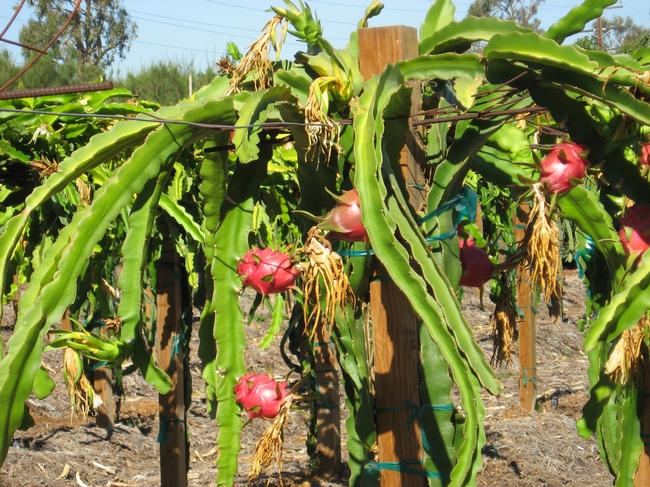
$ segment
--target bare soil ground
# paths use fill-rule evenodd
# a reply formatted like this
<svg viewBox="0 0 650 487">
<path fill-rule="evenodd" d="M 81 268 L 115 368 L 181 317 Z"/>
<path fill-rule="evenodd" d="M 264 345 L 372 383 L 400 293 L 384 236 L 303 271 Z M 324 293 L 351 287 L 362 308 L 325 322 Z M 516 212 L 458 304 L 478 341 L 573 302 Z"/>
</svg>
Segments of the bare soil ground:
<svg viewBox="0 0 650 487">
<path fill-rule="evenodd" d="M 499 368 L 496 372 L 503 385 L 503 392 L 498 396 L 483 395 L 488 414 L 485 422 L 488 443 L 484 449 L 483 470 L 479 473 L 478 486 L 587 486 L 591 487 L 612 485 L 613 480 L 599 456 L 597 441 L 578 438 L 575 424 L 588 397 L 587 359 L 582 350 L 582 334 L 577 327 L 578 320 L 583 317 L 585 290 L 575 271 L 565 271 L 564 319 L 556 324 L 551 323 L 545 305 L 541 304 L 537 314 L 537 384 L 538 410 L 524 413 L 519 406 L 519 367 L 517 361 L 509 368 Z M 16 432 L 6 460 L 0 471 L 0 487 L 28 487 L 37 486 L 60 487 L 77 485 L 117 487 L 130 486 L 146 487 L 159 485 L 157 393 L 137 375 L 125 377 L 119 417 L 113 429 L 98 428 L 92 418 L 86 421 L 71 417 L 68 395 L 63 384 L 60 352 L 47 353 L 44 363 L 57 383 L 54 393 L 43 401 L 32 397 L 28 404 L 37 425 L 28 430 Z M 188 477 L 190 486 L 215 485 L 217 424 L 207 416 L 199 362 L 196 356 L 198 340 L 194 332 L 191 343 L 192 401 L 187 417 L 191 445 Z M 347 478 L 320 479 L 310 471 L 310 460 L 306 447 L 308 416 L 300 411 L 291 411 L 291 421 L 285 433 L 283 480 L 287 486 L 347 486 Z M 277 351 L 280 334 L 267 352 L 260 352 L 259 344 L 266 331 L 264 323 L 255 323 L 246 330 L 249 343 L 245 358 L 251 370 L 262 372 L 268 367 L 280 376 L 288 371 Z M 462 306 L 477 339 L 489 359 L 492 352 L 490 316 L 493 306 L 486 298 L 485 309 L 481 310 L 477 293 L 473 290 L 466 290 Z M 266 486 L 267 477 L 248 484 L 246 478 L 253 448 L 267 423 L 257 419 L 244 428 L 238 485 Z M 2 335 L 5 341 L 10 337 L 14 311 L 8 305 L 2 323 Z M 66 464 L 71 472 L 61 479 Z M 270 485 L 278 484 L 274 475 Z"/>
</svg>

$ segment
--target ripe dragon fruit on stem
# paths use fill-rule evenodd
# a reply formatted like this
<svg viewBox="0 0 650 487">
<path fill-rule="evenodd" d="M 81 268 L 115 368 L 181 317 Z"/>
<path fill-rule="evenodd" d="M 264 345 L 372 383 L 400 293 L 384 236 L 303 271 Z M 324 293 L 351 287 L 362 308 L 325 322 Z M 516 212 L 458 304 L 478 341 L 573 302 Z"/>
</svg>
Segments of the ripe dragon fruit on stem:
<svg viewBox="0 0 650 487">
<path fill-rule="evenodd" d="M 287 389 L 288 385 L 286 382 L 279 382 L 267 374 L 254 374 L 250 373 L 241 377 L 234 389 L 236 402 L 246 410 L 251 419 L 259 417 L 269 420 L 274 419 L 279 413 L 286 397 L 288 393 Z"/>
<path fill-rule="evenodd" d="M 587 161 L 586 156 L 587 149 L 583 146 L 579 144 L 571 142 L 565 142 L 555 146 L 544 159 L 540 163 L 540 170 L 541 176 L 540 180 L 551 193 L 560 194 L 565 193 L 572 189 L 575 185 L 574 180 L 581 179 L 585 177 Z"/>
<path fill-rule="evenodd" d="M 642 166 L 650 166 L 650 142 L 642 145 L 641 150 L 639 157 L 639 164 Z"/>
<path fill-rule="evenodd" d="M 359 196 L 356 189 L 343 192 L 342 196 L 334 196 L 338 204 L 331 210 L 327 214 L 322 221 L 318 224 L 318 228 L 329 231 L 326 237 L 330 240 L 340 240 L 348 242 L 365 242 L 367 238 L 366 230 L 361 221 L 361 209 L 359 203 Z"/>
<path fill-rule="evenodd" d="M 638 204 L 627 209 L 625 215 L 619 220 L 620 224 L 619 234 L 621 242 L 628 256 L 633 255 L 641 256 L 650 246 L 650 206 L 643 204 Z"/>
<path fill-rule="evenodd" d="M 263 249 L 251 249 L 241 258 L 237 270 L 238 274 L 243 277 L 242 281 L 244 286 L 250 286 L 258 292 L 264 295 L 282 293 L 293 287 L 295 281 L 300 274 L 290 256 L 287 254 L 275 251 L 269 248 Z"/>
<path fill-rule="evenodd" d="M 495 266 L 485 251 L 479 247 L 471 239 L 466 241 L 460 240 L 460 257 L 462 273 L 459 285 L 469 287 L 481 287 L 492 278 Z"/>
</svg>

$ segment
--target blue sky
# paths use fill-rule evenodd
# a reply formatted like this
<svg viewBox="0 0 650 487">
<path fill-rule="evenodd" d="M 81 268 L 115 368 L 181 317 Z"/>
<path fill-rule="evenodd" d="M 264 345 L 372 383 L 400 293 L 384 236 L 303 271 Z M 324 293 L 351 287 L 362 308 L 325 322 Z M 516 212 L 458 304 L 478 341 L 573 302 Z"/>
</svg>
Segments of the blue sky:
<svg viewBox="0 0 650 487">
<path fill-rule="evenodd" d="M 185 0 L 124 0 L 123 4 L 138 25 L 138 35 L 124 61 L 115 62 L 114 69 L 119 72 L 136 71 L 154 61 L 171 60 L 187 63 L 192 61 L 199 70 L 216 60 L 225 52 L 226 43 L 233 40 L 243 52 L 260 34 L 265 24 L 273 16 L 268 10 L 270 5 L 285 7 L 282 0 Z M 307 2 L 322 23 L 325 37 L 336 47 L 343 47 L 371 0 L 332 1 L 312 0 Z M 371 19 L 369 26 L 406 25 L 418 28 L 433 0 L 383 0 L 385 7 L 379 17 Z M 637 24 L 650 27 L 650 3 L 646 0 L 624 0 L 617 3 L 622 7 L 606 11 L 606 18 L 616 15 L 631 16 Z M 540 8 L 539 17 L 542 21 L 542 27 L 547 28 L 555 21 L 563 16 L 573 7 L 580 4 L 580 0 L 547 0 Z M 30 16 L 30 11 L 24 7 L 14 24 L 4 37 L 13 40 L 18 40 L 18 30 Z M 294 52 L 305 46 L 289 35 L 282 54 L 286 58 L 291 58 Z M 5 25 L 13 13 L 12 3 L 5 0 L 0 7 L 0 28 Z M 455 1 L 457 21 L 465 16 L 472 0 Z M 19 50 L 2 42 L 0 47 L 8 47 L 15 60 L 21 59 Z"/>
</svg>

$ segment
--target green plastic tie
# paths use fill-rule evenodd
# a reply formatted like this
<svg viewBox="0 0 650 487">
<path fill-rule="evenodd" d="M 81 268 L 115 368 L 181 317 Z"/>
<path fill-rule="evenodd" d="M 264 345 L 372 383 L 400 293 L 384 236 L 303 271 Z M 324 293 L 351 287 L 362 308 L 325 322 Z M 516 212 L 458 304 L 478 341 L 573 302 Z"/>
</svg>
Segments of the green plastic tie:
<svg viewBox="0 0 650 487">
<path fill-rule="evenodd" d="M 179 423 L 185 421 L 178 418 L 162 418 L 160 424 L 159 433 L 157 439 L 157 443 L 161 444 L 161 445 L 165 444 L 169 433 L 169 423 Z"/>
<path fill-rule="evenodd" d="M 523 377 L 519 377 L 521 381 L 523 378 L 523 384 L 524 388 L 527 387 L 528 382 L 532 383 L 535 388 L 536 386 L 536 378 L 534 377 L 530 377 L 529 378 L 527 370 L 535 371 L 536 373 L 536 367 L 528 368 L 522 367 L 521 369 L 523 372 Z"/>
<path fill-rule="evenodd" d="M 442 479 L 449 479 L 449 474 L 438 472 L 415 469 L 410 467 L 410 465 L 423 465 L 423 460 L 404 460 L 399 462 L 383 462 L 369 461 L 364 468 L 365 473 L 370 476 L 378 477 L 380 470 L 389 470 L 414 475 L 431 478 Z"/>
</svg>

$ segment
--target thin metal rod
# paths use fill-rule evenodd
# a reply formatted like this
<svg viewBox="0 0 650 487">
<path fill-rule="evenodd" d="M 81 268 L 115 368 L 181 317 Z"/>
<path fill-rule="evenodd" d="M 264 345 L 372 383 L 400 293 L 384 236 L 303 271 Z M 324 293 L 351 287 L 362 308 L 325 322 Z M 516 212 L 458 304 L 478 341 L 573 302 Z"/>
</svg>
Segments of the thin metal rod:
<svg viewBox="0 0 650 487">
<path fill-rule="evenodd" d="M 77 12 L 81 4 L 82 0 L 76 0 L 75 6 L 73 8 L 68 18 L 64 24 L 61 28 L 50 41 L 44 49 L 46 53 L 54 43 L 62 34 L 71 22 L 74 16 Z M 1 87 L 0 88 L 0 92 L 5 90 L 9 86 L 13 83 L 19 78 L 33 65 L 43 56 L 44 52 L 39 52 L 28 64 L 21 69 L 21 71 Z"/>
<path fill-rule="evenodd" d="M 11 26 L 22 8 L 25 2 L 25 0 L 21 0 L 17 7 L 16 7 L 15 11 L 13 15 L 1 33 L 0 31 L 0 39 L 1 39 Z"/>
<path fill-rule="evenodd" d="M 36 48 L 32 46 L 26 45 L 19 42 L 14 41 L 7 39 L 1 38 L 0 36 L 0 41 L 17 46 L 23 48 L 41 53 L 41 54 L 45 54 L 48 52 L 43 50 Z"/>
<path fill-rule="evenodd" d="M 88 83 L 84 84 L 68 85 L 56 87 L 36 88 L 32 89 L 16 90 L 0 92 L 0 100 L 53 95 L 88 92 L 95 91 L 109 90 L 114 88 L 114 84 L 111 80 L 106 82 L 96 83 Z"/>
</svg>

